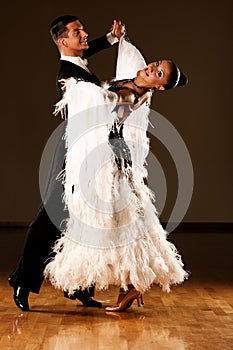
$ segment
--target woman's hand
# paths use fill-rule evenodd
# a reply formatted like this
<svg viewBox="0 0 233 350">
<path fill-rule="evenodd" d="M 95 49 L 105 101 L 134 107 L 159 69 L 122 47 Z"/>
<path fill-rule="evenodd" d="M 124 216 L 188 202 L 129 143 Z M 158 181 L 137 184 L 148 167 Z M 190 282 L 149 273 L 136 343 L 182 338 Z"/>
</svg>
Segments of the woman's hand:
<svg viewBox="0 0 233 350">
<path fill-rule="evenodd" d="M 69 81 L 71 78 L 64 79 L 64 78 L 57 81 L 61 84 L 61 90 L 64 91 L 65 91 Z"/>
</svg>

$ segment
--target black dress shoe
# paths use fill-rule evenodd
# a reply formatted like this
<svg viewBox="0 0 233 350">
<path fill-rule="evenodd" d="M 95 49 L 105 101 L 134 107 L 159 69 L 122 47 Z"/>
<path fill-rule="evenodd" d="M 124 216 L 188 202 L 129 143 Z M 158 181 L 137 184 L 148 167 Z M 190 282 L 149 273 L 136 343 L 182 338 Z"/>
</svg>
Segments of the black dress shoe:
<svg viewBox="0 0 233 350">
<path fill-rule="evenodd" d="M 14 294 L 13 296 L 16 306 L 23 311 L 29 311 L 29 306 L 28 302 L 29 290 L 26 288 L 18 286 L 14 286 Z"/>
<path fill-rule="evenodd" d="M 88 299 L 86 298 L 82 300 L 79 297 L 79 299 L 83 304 L 86 307 L 93 307 L 102 308 L 102 303 L 93 299 L 90 296 Z"/>
<path fill-rule="evenodd" d="M 71 300 L 75 300 L 77 299 L 81 301 L 84 306 L 89 307 L 95 307 L 102 308 L 102 303 L 91 298 L 86 291 L 76 290 L 75 290 L 73 294 L 69 294 L 68 291 L 64 291 L 64 296 L 69 299 Z"/>
<path fill-rule="evenodd" d="M 14 281 L 12 277 L 12 275 L 8 278 L 8 282 L 11 287 L 14 287 Z"/>
</svg>

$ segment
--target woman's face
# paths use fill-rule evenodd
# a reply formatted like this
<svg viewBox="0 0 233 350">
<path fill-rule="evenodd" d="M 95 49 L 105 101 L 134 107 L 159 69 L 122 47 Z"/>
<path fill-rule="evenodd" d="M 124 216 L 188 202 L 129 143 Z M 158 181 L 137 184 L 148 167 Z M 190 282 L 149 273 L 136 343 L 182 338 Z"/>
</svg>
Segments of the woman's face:
<svg viewBox="0 0 233 350">
<path fill-rule="evenodd" d="M 159 90 L 164 90 L 163 84 L 164 85 L 168 84 L 173 69 L 171 61 L 165 60 L 161 60 L 154 62 L 150 63 L 147 67 L 139 71 L 137 75 L 140 79 L 141 85 L 147 88 L 155 88 L 155 87 Z"/>
</svg>

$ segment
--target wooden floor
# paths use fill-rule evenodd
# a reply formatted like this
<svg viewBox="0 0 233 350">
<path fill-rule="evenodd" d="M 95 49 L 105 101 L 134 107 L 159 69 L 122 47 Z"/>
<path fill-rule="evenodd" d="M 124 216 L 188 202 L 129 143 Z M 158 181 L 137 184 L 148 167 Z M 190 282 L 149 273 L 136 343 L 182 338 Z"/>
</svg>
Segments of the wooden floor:
<svg viewBox="0 0 233 350">
<path fill-rule="evenodd" d="M 153 349 L 157 350 L 203 350 L 233 350 L 233 291 L 232 268 L 232 247 L 233 235 L 220 233 L 218 235 L 188 234 L 174 235 L 173 241 L 180 247 L 188 267 L 192 272 L 190 279 L 181 286 L 175 287 L 170 294 L 163 293 L 158 286 L 153 286 L 150 291 L 145 294 L 145 306 L 138 308 L 136 302 L 124 313 L 108 313 L 103 309 L 84 308 L 78 301 L 71 301 L 64 298 L 62 292 L 55 290 L 48 284 L 44 283 L 39 296 L 31 293 L 29 300 L 31 312 L 22 312 L 16 308 L 12 298 L 12 290 L 7 283 L 7 277 L 17 255 L 22 246 L 24 236 L 8 231 L 3 244 L 1 260 L 0 291 L 1 295 L 0 306 L 0 350 L 10 349 L 25 350 L 41 349 L 46 350 L 72 350 L 76 349 L 89 350 L 97 349 L 106 350 L 110 349 L 125 350 Z M 96 293 L 96 299 L 101 300 L 107 306 L 114 303 L 117 296 L 117 289 L 113 287 L 108 291 Z M 19 241 L 19 245 L 14 244 Z"/>
</svg>

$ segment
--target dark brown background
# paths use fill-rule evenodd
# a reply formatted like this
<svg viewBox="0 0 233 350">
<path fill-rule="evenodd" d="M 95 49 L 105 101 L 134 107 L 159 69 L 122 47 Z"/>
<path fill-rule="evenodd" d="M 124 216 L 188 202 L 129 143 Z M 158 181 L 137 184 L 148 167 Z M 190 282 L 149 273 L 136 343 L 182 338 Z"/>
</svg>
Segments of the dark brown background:
<svg viewBox="0 0 233 350">
<path fill-rule="evenodd" d="M 42 151 L 47 140 L 60 121 L 58 117 L 52 115 L 53 106 L 57 99 L 55 80 L 58 63 L 58 54 L 49 34 L 49 24 L 55 17 L 65 14 L 77 14 L 89 33 L 89 39 L 95 38 L 108 30 L 114 18 L 120 18 L 126 23 L 128 33 L 131 39 L 142 51 L 148 62 L 157 58 L 172 58 L 189 77 L 189 83 L 187 87 L 156 94 L 153 99 L 152 107 L 168 119 L 180 133 L 188 148 L 193 162 L 195 181 L 193 198 L 184 220 L 186 222 L 232 222 L 232 180 L 233 176 L 232 151 L 232 1 L 224 0 L 215 4 L 209 0 L 190 2 L 186 0 L 174 1 L 148 1 L 139 3 L 135 1 L 114 2 L 110 1 L 46 1 L 36 2 L 23 0 L 15 2 L 5 2 L 1 17 L 1 139 L 1 170 L 0 174 L 1 194 L 0 222 L 29 222 L 36 211 L 39 201 L 38 170 Z M 176 171 L 173 163 L 163 146 L 155 142 L 152 149 L 162 164 L 168 182 L 168 197 L 166 207 L 162 215 L 163 221 L 168 218 L 176 197 L 177 189 Z M 114 68 L 116 47 L 90 58 L 89 65 L 102 80 L 114 77 Z"/>
</svg>

